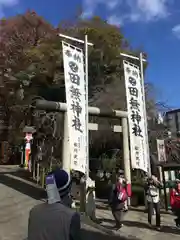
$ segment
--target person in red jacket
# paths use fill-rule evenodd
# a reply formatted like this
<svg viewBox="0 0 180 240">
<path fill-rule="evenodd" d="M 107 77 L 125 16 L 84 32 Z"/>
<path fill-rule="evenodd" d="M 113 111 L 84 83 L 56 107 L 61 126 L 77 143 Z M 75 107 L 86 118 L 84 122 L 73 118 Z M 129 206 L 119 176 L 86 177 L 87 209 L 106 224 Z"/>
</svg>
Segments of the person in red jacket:
<svg viewBox="0 0 180 240">
<path fill-rule="evenodd" d="M 176 216 L 177 218 L 175 220 L 176 226 L 179 227 L 180 227 L 180 182 L 178 183 L 177 184 L 176 188 L 171 190 L 170 195 L 170 202 L 172 210 L 172 211 Z"/>
</svg>

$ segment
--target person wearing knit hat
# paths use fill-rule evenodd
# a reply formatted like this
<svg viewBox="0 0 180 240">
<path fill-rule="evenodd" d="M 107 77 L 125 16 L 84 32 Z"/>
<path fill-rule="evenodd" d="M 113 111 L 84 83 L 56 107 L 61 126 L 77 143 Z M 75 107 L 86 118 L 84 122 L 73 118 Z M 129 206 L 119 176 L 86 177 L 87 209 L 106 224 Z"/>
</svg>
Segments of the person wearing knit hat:
<svg viewBox="0 0 180 240">
<path fill-rule="evenodd" d="M 62 169 L 57 168 L 56 170 L 48 174 L 49 175 L 53 174 L 55 179 L 57 188 L 59 193 L 61 197 L 61 198 L 65 196 L 66 195 L 68 195 L 71 189 L 71 183 L 72 183 L 70 175 L 64 170 Z"/>
<path fill-rule="evenodd" d="M 63 240 L 67 239 L 72 240 L 80 239 L 80 215 L 76 212 L 75 212 L 68 206 L 72 205 L 69 203 L 71 186 L 72 181 L 70 176 L 65 170 L 61 169 L 57 169 L 49 173 L 46 179 L 47 187 L 46 189 L 48 197 L 52 200 L 38 205 L 32 208 L 29 215 L 28 230 L 28 240 L 47 240 L 51 239 L 56 240 Z M 48 187 L 48 183 L 50 186 L 52 187 Z M 59 197 L 56 195 L 59 194 Z"/>
<path fill-rule="evenodd" d="M 57 189 L 58 192 L 60 196 L 60 198 L 64 205 L 71 207 L 72 201 L 70 194 L 72 183 L 71 177 L 65 170 L 57 168 L 55 171 L 51 172 L 48 174 L 49 176 L 53 174 Z"/>
</svg>

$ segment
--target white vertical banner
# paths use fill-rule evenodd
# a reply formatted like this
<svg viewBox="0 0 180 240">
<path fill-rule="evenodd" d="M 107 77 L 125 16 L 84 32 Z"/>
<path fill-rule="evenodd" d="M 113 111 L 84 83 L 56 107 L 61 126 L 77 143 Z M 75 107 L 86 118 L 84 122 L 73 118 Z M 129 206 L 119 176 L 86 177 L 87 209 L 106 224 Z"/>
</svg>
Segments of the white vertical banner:
<svg viewBox="0 0 180 240">
<path fill-rule="evenodd" d="M 166 153 L 165 144 L 164 140 L 160 139 L 157 139 L 157 147 L 158 161 L 162 163 L 162 162 L 166 162 Z"/>
<path fill-rule="evenodd" d="M 66 91 L 67 113 L 69 133 L 70 150 L 71 160 L 71 165 L 70 169 L 72 170 L 79 171 L 85 174 L 87 166 L 86 162 L 87 160 L 87 147 L 86 149 L 87 144 L 86 123 L 86 109 L 85 88 L 85 84 L 84 61 L 84 57 L 83 50 L 69 44 L 63 41 L 62 44 L 63 53 L 64 71 L 65 85 Z"/>
<path fill-rule="evenodd" d="M 136 169 L 140 169 L 146 172 L 148 171 L 148 148 L 147 144 L 148 142 L 146 138 L 145 123 L 147 120 L 145 117 L 143 101 L 143 95 L 141 87 L 141 82 L 140 71 L 139 67 L 130 63 L 126 61 L 123 61 L 124 69 L 125 82 L 126 94 L 127 103 L 128 117 L 129 126 L 130 142 L 131 162 L 132 168 Z"/>
</svg>

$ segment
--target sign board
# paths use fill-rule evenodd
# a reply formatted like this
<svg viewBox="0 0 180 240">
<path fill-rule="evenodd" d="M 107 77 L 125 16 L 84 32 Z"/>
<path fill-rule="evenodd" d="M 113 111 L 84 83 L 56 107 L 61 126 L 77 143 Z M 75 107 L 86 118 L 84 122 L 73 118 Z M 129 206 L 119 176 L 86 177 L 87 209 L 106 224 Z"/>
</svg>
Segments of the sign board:
<svg viewBox="0 0 180 240">
<path fill-rule="evenodd" d="M 148 164 L 149 160 L 148 151 L 148 142 L 146 136 L 145 121 L 147 121 L 146 117 L 144 110 L 144 104 L 143 100 L 144 98 L 143 94 L 139 67 L 130 63 L 126 61 L 123 61 L 124 67 L 125 82 L 126 94 L 127 104 L 128 116 L 129 128 L 130 142 L 131 162 L 132 168 L 136 169 L 140 169 L 146 172 L 148 171 Z"/>
<path fill-rule="evenodd" d="M 158 161 L 162 163 L 162 162 L 166 162 L 166 153 L 165 144 L 164 140 L 157 139 L 157 147 Z"/>
<path fill-rule="evenodd" d="M 85 174 L 87 169 L 87 140 L 86 119 L 86 111 L 87 113 L 85 97 L 86 96 L 85 87 L 84 58 L 83 50 L 76 47 L 62 41 L 63 52 L 64 72 L 66 93 L 67 111 L 68 123 L 69 135 L 71 162 L 71 170 L 79 171 Z"/>
</svg>

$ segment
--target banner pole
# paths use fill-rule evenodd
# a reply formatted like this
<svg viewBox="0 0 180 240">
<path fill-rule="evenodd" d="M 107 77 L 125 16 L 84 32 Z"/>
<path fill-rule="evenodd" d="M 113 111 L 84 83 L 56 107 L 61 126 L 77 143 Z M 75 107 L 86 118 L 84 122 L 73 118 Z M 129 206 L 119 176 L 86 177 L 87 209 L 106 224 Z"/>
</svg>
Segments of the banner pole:
<svg viewBox="0 0 180 240">
<path fill-rule="evenodd" d="M 140 65 L 141 81 L 142 90 L 143 102 L 144 117 L 145 121 L 144 120 L 145 128 L 146 142 L 147 154 L 148 160 L 147 158 L 148 164 L 148 172 L 151 177 L 151 171 L 150 154 L 149 146 L 148 135 L 148 127 L 147 120 L 146 103 L 145 90 L 144 79 L 144 75 L 143 58 L 143 53 L 141 52 L 139 56 Z"/>
<path fill-rule="evenodd" d="M 85 108 L 86 114 L 86 165 L 87 169 L 86 170 L 86 178 L 90 177 L 89 176 L 89 134 L 88 125 L 89 121 L 88 110 L 88 37 L 89 36 L 85 35 L 84 47 L 85 49 L 85 91 L 86 97 L 85 95 L 86 101 L 86 110 Z"/>
<path fill-rule="evenodd" d="M 86 160 L 86 164 L 85 173 L 81 180 L 81 188 L 80 193 L 81 197 L 80 202 L 80 207 L 81 211 L 85 213 L 86 211 L 86 190 L 88 185 L 89 173 L 89 132 L 88 125 L 89 121 L 88 102 L 88 46 L 93 46 L 93 44 L 88 42 L 88 37 L 89 36 L 85 35 L 84 41 L 79 39 L 73 38 L 65 35 L 59 34 L 60 37 L 68 39 L 72 41 L 73 41 L 85 44 L 84 45 L 84 65 L 85 63 L 84 70 L 84 77 L 85 103 L 85 128 L 84 132 L 85 136 L 83 137 L 85 146 L 85 151 L 86 155 L 84 160 Z"/>
</svg>

